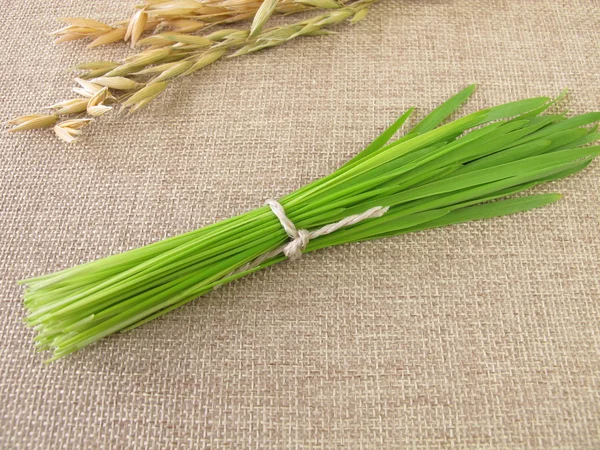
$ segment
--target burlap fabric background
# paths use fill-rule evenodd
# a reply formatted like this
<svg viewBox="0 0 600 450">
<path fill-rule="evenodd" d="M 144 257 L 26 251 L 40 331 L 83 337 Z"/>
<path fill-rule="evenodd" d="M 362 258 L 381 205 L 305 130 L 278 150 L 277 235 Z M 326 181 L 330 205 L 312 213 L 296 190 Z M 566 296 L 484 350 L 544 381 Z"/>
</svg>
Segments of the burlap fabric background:
<svg viewBox="0 0 600 450">
<path fill-rule="evenodd" d="M 600 449 L 600 190 L 598 162 L 583 174 L 543 189 L 566 194 L 560 203 L 535 212 L 319 252 L 241 280 L 129 334 L 115 336 L 48 367 L 31 346 L 32 333 L 24 328 L 19 278 L 44 273 L 151 242 L 261 205 L 265 198 L 279 196 L 335 169 L 409 106 L 416 105 L 422 114 L 472 81 L 481 87 L 466 111 L 528 96 L 557 94 L 564 86 L 572 89 L 568 106 L 574 113 L 598 109 L 600 97 L 600 1 L 384 0 L 374 8 L 368 20 L 331 37 L 305 39 L 267 52 L 224 62 L 174 85 L 151 107 L 136 116 L 102 118 L 77 146 L 65 146 L 45 132 L 0 136 L 0 361 L 0 447 L 48 449 L 129 448 L 543 448 Z M 81 15 L 116 21 L 130 12 L 129 0 L 93 2 L 9 0 L 0 11 L 0 120 L 69 98 L 70 77 L 61 70 L 81 60 L 114 57 L 123 51 L 86 50 L 81 43 L 54 47 L 46 33 L 57 26 L 52 17 Z"/>
</svg>

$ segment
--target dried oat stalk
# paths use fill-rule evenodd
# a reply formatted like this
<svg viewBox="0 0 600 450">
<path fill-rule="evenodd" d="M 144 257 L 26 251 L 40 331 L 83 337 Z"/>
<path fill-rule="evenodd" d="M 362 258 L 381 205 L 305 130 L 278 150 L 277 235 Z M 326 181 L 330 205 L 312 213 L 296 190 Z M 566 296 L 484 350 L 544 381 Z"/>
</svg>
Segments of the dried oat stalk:
<svg viewBox="0 0 600 450">
<path fill-rule="evenodd" d="M 343 7 L 347 0 L 157 0 L 146 0 L 130 18 L 111 25 L 90 19 L 82 18 L 64 18 L 60 20 L 67 25 L 52 33 L 56 38 L 56 43 L 87 39 L 91 39 L 90 47 L 96 47 L 122 41 L 131 42 L 132 48 L 145 32 L 156 33 L 167 30 L 179 33 L 193 33 L 215 24 L 227 24 L 253 19 L 251 35 L 256 37 L 269 18 L 274 14 L 291 14 L 314 9 L 337 9 Z"/>
<path fill-rule="evenodd" d="M 15 126 L 9 131 L 19 131 L 53 127 L 58 138 L 69 143 L 74 142 L 81 133 L 81 128 L 89 123 L 91 118 L 96 118 L 111 110 L 115 106 L 120 106 L 120 111 L 135 112 L 144 107 L 161 94 L 174 80 L 191 74 L 225 57 L 236 57 L 283 44 L 298 37 L 332 34 L 330 27 L 346 21 L 355 22 L 364 18 L 370 6 L 380 0 L 361 0 L 291 24 L 264 29 L 264 24 L 273 10 L 273 3 L 262 3 L 266 10 L 256 15 L 250 29 L 236 29 L 226 28 L 215 30 L 203 35 L 195 35 L 170 31 L 159 33 L 140 39 L 143 32 L 151 21 L 142 18 L 153 6 L 174 4 L 169 2 L 147 0 L 148 4 L 138 11 L 136 21 L 124 30 L 124 37 L 135 40 L 144 50 L 120 62 L 104 61 L 93 61 L 78 65 L 74 68 L 85 72 L 75 79 L 77 86 L 72 89 L 79 97 L 62 101 L 49 107 L 53 113 L 49 115 L 27 115 L 12 120 L 7 124 Z M 322 3 L 310 0 L 294 0 L 294 2 L 314 7 Z M 74 128 L 72 121 L 57 123 L 62 117 L 74 115 L 77 122 Z M 77 26 L 98 27 L 93 22 L 81 21 Z"/>
</svg>

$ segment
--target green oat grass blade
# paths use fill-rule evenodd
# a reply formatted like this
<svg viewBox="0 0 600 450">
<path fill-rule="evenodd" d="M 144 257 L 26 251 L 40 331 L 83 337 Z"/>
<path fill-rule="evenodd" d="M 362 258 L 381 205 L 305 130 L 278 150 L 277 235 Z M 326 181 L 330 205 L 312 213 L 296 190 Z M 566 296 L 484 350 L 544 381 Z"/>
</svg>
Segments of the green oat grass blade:
<svg viewBox="0 0 600 450">
<path fill-rule="evenodd" d="M 600 153 L 600 146 L 591 146 L 600 136 L 594 123 L 600 120 L 600 113 L 589 113 L 567 118 L 564 114 L 542 114 L 554 101 L 544 97 L 532 98 L 493 107 L 444 123 L 473 92 L 474 87 L 470 86 L 439 107 L 400 138 L 393 138 L 410 115 L 412 108 L 347 164 L 329 175 L 305 186 L 279 200 L 289 220 L 300 230 L 314 230 L 377 208 L 380 214 L 303 242 L 300 249 L 309 252 L 335 245 L 390 237 L 427 229 L 521 212 L 551 204 L 561 197 L 557 194 L 536 194 L 522 196 L 522 192 L 540 184 L 570 176 L 584 170 Z M 291 240 L 270 207 L 264 206 L 238 216 L 143 247 L 47 275 L 25 280 L 25 306 L 28 312 L 26 323 L 36 331 L 35 343 L 39 350 L 52 352 L 51 361 L 63 357 L 118 331 L 131 330 L 167 313 L 222 285 L 287 259 L 279 250 Z M 142 89 L 128 99 L 130 105 L 139 105 L 166 86 L 166 82 L 157 82 Z M 62 124 L 76 132 L 84 123 Z"/>
</svg>

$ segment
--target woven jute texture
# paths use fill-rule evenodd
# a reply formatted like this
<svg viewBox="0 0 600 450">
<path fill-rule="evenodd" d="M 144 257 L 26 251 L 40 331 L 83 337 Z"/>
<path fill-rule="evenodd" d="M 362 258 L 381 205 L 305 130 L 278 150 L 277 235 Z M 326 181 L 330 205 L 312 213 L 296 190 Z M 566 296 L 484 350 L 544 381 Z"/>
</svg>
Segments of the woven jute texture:
<svg viewBox="0 0 600 450">
<path fill-rule="evenodd" d="M 16 281 L 159 240 L 256 207 L 333 171 L 412 104 L 421 115 L 473 81 L 481 85 L 465 112 L 529 96 L 556 95 L 565 87 L 572 89 L 566 107 L 575 113 L 598 110 L 600 95 L 600 2 L 596 0 L 382 0 L 363 23 L 341 27 L 335 36 L 302 39 L 276 49 L 223 62 L 174 84 L 151 106 L 135 116 L 104 116 L 73 146 L 63 145 L 49 132 L 0 135 L 0 449 L 359 448 L 600 449 L 600 165 L 596 162 L 584 173 L 538 190 L 565 194 L 560 203 L 529 213 L 428 231 L 382 241 L 333 248 L 287 262 L 231 284 L 130 333 L 113 336 L 52 365 L 43 365 L 31 342 L 33 333 L 23 326 L 22 290 Z M 55 16 L 85 16 L 113 22 L 131 14 L 130 1 L 7 0 L 0 10 L 0 120 L 35 111 L 70 96 L 71 81 L 64 69 L 84 60 L 114 58 L 129 51 L 124 47 L 88 51 L 82 42 L 54 46 L 46 33 L 56 28 Z"/>
</svg>

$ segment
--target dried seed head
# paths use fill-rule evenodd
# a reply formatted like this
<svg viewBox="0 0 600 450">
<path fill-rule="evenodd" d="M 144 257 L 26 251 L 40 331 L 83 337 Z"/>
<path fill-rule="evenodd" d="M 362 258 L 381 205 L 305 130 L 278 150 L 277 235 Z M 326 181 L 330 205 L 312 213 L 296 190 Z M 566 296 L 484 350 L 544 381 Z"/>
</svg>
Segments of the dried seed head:
<svg viewBox="0 0 600 450">
<path fill-rule="evenodd" d="M 55 114 L 60 115 L 64 115 L 80 113 L 86 111 L 88 100 L 85 98 L 82 99 L 78 98 L 64 101 L 48 107 L 55 110 Z"/>
<path fill-rule="evenodd" d="M 98 117 L 102 115 L 112 109 L 112 107 L 104 105 L 103 102 L 109 98 L 109 92 L 107 87 L 104 87 L 94 96 L 90 99 L 87 103 L 86 109 L 89 114 L 94 117 Z"/>
<path fill-rule="evenodd" d="M 131 47 L 133 48 L 143 33 L 144 32 L 148 17 L 147 13 L 145 11 L 145 7 L 134 14 L 130 21 L 125 35 L 123 40 L 128 41 L 131 37 Z"/>
<path fill-rule="evenodd" d="M 88 106 L 87 109 L 88 114 L 89 114 L 93 117 L 98 117 L 102 115 L 111 110 L 113 110 L 111 106 L 102 105 L 99 105 L 95 106 Z"/>
<path fill-rule="evenodd" d="M 208 51 L 200 56 L 189 69 L 184 75 L 188 75 L 211 64 L 215 62 L 219 59 L 224 56 L 227 51 L 226 49 L 214 49 Z"/>
<path fill-rule="evenodd" d="M 148 2 L 148 10 L 151 14 L 163 17 L 173 17 L 190 15 L 201 8 L 202 8 L 203 4 L 194 0 L 174 0 L 176 1 L 156 2 Z"/>
<path fill-rule="evenodd" d="M 249 32 L 245 30 L 233 29 L 223 29 L 214 32 L 207 35 L 206 38 L 215 41 L 219 41 L 230 38 L 232 36 L 239 35 L 240 32 L 246 32 L 244 38 L 248 36 Z"/>
<path fill-rule="evenodd" d="M 165 81 L 169 79 L 174 78 L 186 72 L 193 66 L 194 62 L 192 61 L 181 61 L 173 64 L 173 66 L 164 71 L 158 76 L 151 81 L 154 83 L 162 81 Z"/>
<path fill-rule="evenodd" d="M 234 14 L 228 18 L 224 20 L 223 19 L 223 23 L 231 23 L 243 21 L 248 20 L 252 20 L 255 16 L 255 11 L 250 11 L 246 13 L 244 13 Z M 211 22 L 210 18 L 204 18 L 202 19 Z"/>
<path fill-rule="evenodd" d="M 128 78 L 116 76 L 117 77 L 101 77 L 92 79 L 91 82 L 103 86 L 118 90 L 131 90 L 136 88 L 140 86 L 140 84 Z"/>
<path fill-rule="evenodd" d="M 128 116 L 136 112 L 144 107 L 148 104 L 154 99 L 152 98 L 148 98 L 143 100 L 142 100 L 131 107 L 128 112 Z"/>
<path fill-rule="evenodd" d="M 207 47 L 213 45 L 214 43 L 212 40 L 202 36 L 190 35 L 174 33 L 164 33 L 157 36 L 167 40 L 167 41 L 193 45 L 198 46 L 203 46 Z"/>
<path fill-rule="evenodd" d="M 253 21 L 251 29 L 253 37 L 257 37 L 268 20 L 274 13 L 291 14 L 314 8 L 339 9 L 345 4 L 347 0 L 146 0 L 143 5 L 138 6 L 138 11 L 128 20 L 118 22 L 114 27 L 94 20 L 73 18 L 63 20 L 69 25 L 54 33 L 58 37 L 57 42 L 81 39 L 87 37 L 93 37 L 94 41 L 89 45 L 93 47 L 123 40 L 131 40 L 132 44 L 152 45 L 157 47 L 169 45 L 163 42 L 158 42 L 152 37 L 140 40 L 143 32 L 151 30 L 156 34 L 166 27 L 178 33 L 192 33 L 214 23 L 222 24 L 249 20 Z M 368 5 L 378 0 L 360 0 L 353 9 L 355 13 L 360 8 Z"/>
<path fill-rule="evenodd" d="M 87 46 L 89 48 L 97 47 L 100 46 L 123 40 L 127 30 L 123 27 L 120 28 L 115 28 L 100 35 Z"/>
<path fill-rule="evenodd" d="M 167 86 L 167 82 L 157 82 L 149 84 L 131 96 L 128 100 L 123 103 L 123 108 L 131 107 L 132 109 L 130 112 L 137 110 L 144 106 L 159 95 L 165 90 Z"/>
<path fill-rule="evenodd" d="M 290 39 L 295 33 L 295 30 L 299 27 L 293 26 L 289 26 L 287 27 L 281 27 L 264 33 L 257 38 L 257 42 L 267 42 L 271 41 L 284 42 Z"/>
<path fill-rule="evenodd" d="M 352 23 L 356 23 L 366 18 L 368 14 L 369 11 L 368 8 L 364 8 L 360 10 L 359 10 L 350 21 Z"/>
<path fill-rule="evenodd" d="M 337 33 L 333 31 L 325 29 L 320 29 L 302 34 L 305 36 L 325 36 L 336 35 Z"/>
<path fill-rule="evenodd" d="M 310 23 L 306 25 L 301 29 L 292 35 L 291 35 L 289 39 L 293 39 L 297 37 L 302 36 L 310 35 L 317 32 L 322 31 L 320 27 L 312 23 Z"/>
<path fill-rule="evenodd" d="M 11 120 L 7 122 L 7 124 L 16 126 L 8 130 L 10 132 L 23 131 L 35 129 L 51 127 L 53 125 L 58 121 L 58 116 L 53 114 L 54 115 L 27 115 L 18 117 Z"/>
<path fill-rule="evenodd" d="M 355 15 L 356 11 L 352 10 L 348 8 L 349 9 L 343 9 L 335 10 L 330 12 L 322 18 L 323 19 L 316 23 L 320 26 L 324 26 L 333 25 L 339 23 Z"/>
<path fill-rule="evenodd" d="M 173 42 L 163 38 L 161 33 L 157 35 L 149 36 L 139 40 L 138 43 L 139 46 L 152 46 L 156 48 L 170 46 Z"/>
<path fill-rule="evenodd" d="M 295 0 L 295 2 L 309 6 L 322 9 L 333 9 L 340 8 L 342 5 L 336 0 Z"/>
<path fill-rule="evenodd" d="M 172 50 L 169 47 L 164 49 L 160 49 L 146 50 L 139 53 L 135 55 L 131 56 L 126 59 L 127 63 L 134 63 L 138 65 L 145 65 L 152 64 L 161 60 L 170 55 Z"/>
<path fill-rule="evenodd" d="M 361 0 L 353 2 L 351 6 L 343 7 L 347 0 L 145 0 L 145 4 L 128 20 L 111 27 L 105 24 L 87 19 L 65 19 L 68 25 L 54 33 L 61 40 L 73 40 L 88 36 L 95 38 L 89 46 L 94 47 L 123 39 L 151 46 L 147 50 L 128 58 L 122 63 L 107 61 L 94 61 L 77 65 L 76 69 L 89 71 L 76 80 L 79 86 L 73 90 L 85 98 L 68 100 L 52 106 L 55 111 L 55 115 L 35 115 L 18 118 L 11 122 L 15 126 L 12 131 L 39 128 L 55 125 L 55 130 L 61 139 L 71 143 L 91 119 L 82 119 L 57 123 L 59 114 L 68 114 L 86 111 L 92 116 L 100 116 L 112 108 L 105 104 L 114 99 L 108 88 L 127 92 L 119 94 L 119 101 L 130 113 L 138 110 L 152 101 L 166 89 L 168 81 L 176 77 L 190 74 L 220 59 L 231 50 L 238 50 L 232 56 L 237 56 L 280 45 L 298 36 L 333 34 L 327 28 L 348 19 L 354 23 L 366 17 L 368 7 L 379 0 Z M 316 17 L 262 31 L 262 27 L 275 12 L 284 14 L 302 11 L 312 8 L 325 8 L 329 11 Z M 202 36 L 186 34 L 216 22 L 221 24 L 246 18 L 254 18 L 251 30 L 224 29 Z M 157 30 L 168 26 L 172 31 L 140 39 L 145 30 Z M 157 75 L 149 82 L 138 82 L 132 79 L 131 75 Z"/>
<path fill-rule="evenodd" d="M 110 70 L 120 65 L 118 63 L 110 61 L 91 61 L 76 65 L 73 69 L 80 70 L 95 70 L 106 69 Z"/>
<path fill-rule="evenodd" d="M 90 36 L 96 36 L 101 34 L 107 31 L 106 29 L 100 29 L 69 25 L 53 32 L 49 35 L 60 36 L 71 35 L 75 35 L 79 36 L 79 39 Z"/>
<path fill-rule="evenodd" d="M 103 89 L 103 86 L 80 78 L 75 78 L 74 81 L 78 83 L 82 87 L 77 87 L 73 88 L 73 91 L 87 98 L 91 98 Z"/>
<path fill-rule="evenodd" d="M 169 62 L 171 63 L 166 63 L 149 67 L 146 68 L 137 72 L 135 72 L 131 75 L 148 75 L 152 74 L 161 73 L 169 69 L 178 63 L 179 62 Z"/>
<path fill-rule="evenodd" d="M 207 26 L 203 22 L 195 20 L 187 19 L 178 19 L 174 20 L 170 20 L 162 22 L 161 25 L 165 27 L 171 27 L 175 31 L 179 33 L 191 33 L 199 30 Z"/>
<path fill-rule="evenodd" d="M 54 40 L 55 45 L 56 44 L 61 44 L 61 43 L 73 41 L 81 39 L 86 37 L 80 34 L 65 34 L 63 35 Z"/>
<path fill-rule="evenodd" d="M 162 61 L 171 53 L 171 48 L 163 48 L 165 49 L 147 50 L 142 52 L 127 59 L 128 62 L 117 67 L 104 74 L 109 77 L 128 75 L 134 72 L 139 68 Z"/>
<path fill-rule="evenodd" d="M 70 25 L 79 27 L 88 28 L 104 31 L 107 31 L 111 29 L 109 25 L 95 20 L 84 18 L 60 18 L 59 21 L 66 23 Z"/>
<path fill-rule="evenodd" d="M 73 143 L 81 133 L 81 129 L 86 126 L 94 120 L 92 119 L 73 119 L 71 120 L 67 120 L 59 123 L 54 126 L 54 131 L 58 138 L 62 140 L 67 143 Z"/>
<path fill-rule="evenodd" d="M 275 11 L 276 8 L 280 0 L 264 0 L 262 4 L 257 11 L 254 18 L 251 28 L 250 37 L 254 37 L 258 35 L 261 31 L 264 25 L 269 19 Z"/>
<path fill-rule="evenodd" d="M 90 79 L 100 77 L 106 75 L 106 73 L 110 71 L 110 69 L 99 69 L 95 70 L 92 70 L 85 73 L 80 76 L 81 78 L 86 79 Z"/>
</svg>

